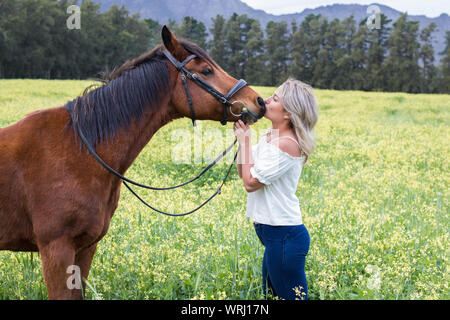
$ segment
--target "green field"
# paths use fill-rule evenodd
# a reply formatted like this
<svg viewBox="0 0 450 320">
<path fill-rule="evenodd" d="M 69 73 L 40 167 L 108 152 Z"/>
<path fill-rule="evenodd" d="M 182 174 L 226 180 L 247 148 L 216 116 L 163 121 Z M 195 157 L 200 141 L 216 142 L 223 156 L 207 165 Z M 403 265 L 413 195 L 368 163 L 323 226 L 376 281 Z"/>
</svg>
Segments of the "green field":
<svg viewBox="0 0 450 320">
<path fill-rule="evenodd" d="M 319 121 L 316 127 L 317 148 L 303 170 L 298 189 L 303 219 L 311 235 L 311 247 L 305 263 L 310 299 L 449 299 L 449 171 L 450 95 L 439 95 L 315 90 L 319 103 Z M 194 215 L 178 218 L 161 216 L 140 204 L 126 188 L 122 188 L 121 198 L 107 235 L 99 244 L 88 281 L 86 299 L 261 299 L 261 265 L 263 249 L 248 219 L 244 217 L 247 193 L 234 169 L 221 194 Z M 184 129 L 193 134 L 191 120 L 182 118 L 159 130 L 126 174 L 129 178 L 155 186 L 171 186 L 195 177 L 206 163 L 173 163 L 170 152 L 178 142 L 173 140 L 173 131 Z M 89 83 L 85 81 L 0 80 L 0 128 L 14 123 L 30 111 L 61 105 L 81 93 Z M 47 299 L 38 254 L 0 251 L 0 299 Z M 206 175 L 189 186 L 171 191 L 139 191 L 149 202 L 164 211 L 179 212 L 191 210 L 210 196 L 218 187 L 227 167 L 226 162 L 213 168 Z M 202 131 L 215 128 L 224 133 L 232 128 L 232 123 L 223 128 L 218 122 L 202 121 Z M 265 118 L 253 127 L 257 133 L 271 125 Z M 264 97 L 271 95 L 275 88 L 254 87 Z M 226 147 L 225 143 L 214 150 L 217 155 Z M 256 143 L 256 134 L 251 143 Z"/>
</svg>

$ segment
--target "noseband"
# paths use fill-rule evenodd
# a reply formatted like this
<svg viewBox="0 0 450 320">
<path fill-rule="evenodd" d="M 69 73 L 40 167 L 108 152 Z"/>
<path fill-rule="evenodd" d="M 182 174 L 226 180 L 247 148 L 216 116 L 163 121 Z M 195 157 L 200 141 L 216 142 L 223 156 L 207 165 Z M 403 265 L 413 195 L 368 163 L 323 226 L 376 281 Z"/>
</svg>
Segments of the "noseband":
<svg viewBox="0 0 450 320">
<path fill-rule="evenodd" d="M 196 74 L 192 73 L 184 67 L 185 65 L 197 56 L 193 54 L 189 56 L 182 62 L 180 62 L 174 58 L 172 54 L 167 49 L 163 49 L 163 53 L 174 66 L 177 70 L 181 72 L 181 78 L 186 94 L 187 99 L 191 112 L 191 118 L 194 127 L 196 125 L 195 121 L 196 119 L 193 105 L 190 93 L 186 81 L 186 77 L 210 94 L 220 102 L 222 103 L 223 109 L 223 119 L 219 122 L 223 125 L 227 125 L 227 108 L 230 108 L 231 113 L 236 116 L 240 116 L 252 112 L 247 108 L 243 108 L 240 115 L 236 115 L 231 112 L 231 108 L 234 104 L 230 100 L 238 91 L 247 85 L 247 81 L 241 79 L 230 89 L 228 93 L 224 95 L 207 82 L 201 78 Z"/>
</svg>

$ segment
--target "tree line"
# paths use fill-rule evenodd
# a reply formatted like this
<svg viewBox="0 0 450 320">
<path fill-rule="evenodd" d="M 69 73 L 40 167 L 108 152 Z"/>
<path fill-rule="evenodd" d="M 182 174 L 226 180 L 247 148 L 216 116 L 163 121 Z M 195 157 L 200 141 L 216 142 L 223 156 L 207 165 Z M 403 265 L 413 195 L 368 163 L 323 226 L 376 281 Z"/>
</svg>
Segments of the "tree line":
<svg viewBox="0 0 450 320">
<path fill-rule="evenodd" d="M 350 90 L 397 91 L 416 93 L 450 93 L 450 30 L 446 34 L 446 46 L 439 61 L 434 61 L 433 35 L 437 26 L 432 23 L 419 31 L 419 22 L 409 21 L 405 12 L 389 27 L 391 20 L 381 14 L 380 29 L 370 29 L 364 20 L 357 23 L 352 15 L 342 20 L 331 20 L 319 15 L 308 15 L 301 24 L 271 21 L 263 28 L 258 20 L 244 15 L 234 14 L 227 19 L 220 15 L 214 17 L 209 31 L 203 23 L 191 17 L 186 17 L 179 23 L 172 20 L 167 23 L 177 36 L 191 40 L 207 51 L 215 61 L 234 77 L 246 79 L 252 85 L 277 86 L 291 75 L 318 88 Z M 86 0 L 81 3 L 81 29 L 71 30 L 65 26 L 69 15 L 66 10 L 70 5 L 77 4 L 76 0 L 1 0 L 0 5 L 0 78 L 20 78 L 81 79 L 98 76 L 122 64 L 125 60 L 136 57 L 161 42 L 160 33 L 162 25 L 151 19 L 141 19 L 138 14 L 131 15 L 127 8 L 114 5 L 102 14 L 99 4 Z"/>
</svg>

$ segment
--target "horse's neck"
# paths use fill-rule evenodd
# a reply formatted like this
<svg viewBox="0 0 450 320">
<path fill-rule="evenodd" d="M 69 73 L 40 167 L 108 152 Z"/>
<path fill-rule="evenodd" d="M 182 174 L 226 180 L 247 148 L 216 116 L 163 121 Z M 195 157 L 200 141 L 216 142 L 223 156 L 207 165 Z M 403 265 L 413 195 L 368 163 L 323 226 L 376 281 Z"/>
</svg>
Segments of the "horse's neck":
<svg viewBox="0 0 450 320">
<path fill-rule="evenodd" d="M 105 162 L 122 174 L 129 168 L 142 150 L 149 142 L 153 136 L 159 129 L 173 120 L 181 117 L 169 103 L 168 99 L 163 101 L 159 108 L 155 110 L 147 112 L 137 122 L 133 120 L 128 127 L 120 129 L 118 136 L 111 144 L 100 145 L 97 149 L 100 156 L 104 155 Z M 158 153 L 158 150 L 153 151 Z"/>
</svg>

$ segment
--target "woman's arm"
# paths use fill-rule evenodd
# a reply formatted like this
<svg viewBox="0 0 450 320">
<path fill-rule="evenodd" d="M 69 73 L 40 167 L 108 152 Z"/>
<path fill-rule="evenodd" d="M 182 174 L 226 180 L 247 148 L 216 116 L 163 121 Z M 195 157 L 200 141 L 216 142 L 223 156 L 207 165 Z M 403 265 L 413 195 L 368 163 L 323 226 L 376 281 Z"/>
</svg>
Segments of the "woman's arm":
<svg viewBox="0 0 450 320">
<path fill-rule="evenodd" d="M 252 155 L 251 136 L 251 132 L 248 125 L 239 120 L 240 121 L 235 122 L 234 131 L 237 139 L 239 143 L 239 148 L 240 148 L 237 159 L 237 167 L 239 175 L 243 179 L 244 186 L 247 192 L 252 192 L 257 190 L 265 186 L 265 185 L 252 176 L 250 170 L 254 165 Z"/>
<path fill-rule="evenodd" d="M 248 136 L 240 141 L 241 164 L 242 170 L 242 177 L 245 188 L 247 192 L 253 192 L 265 186 L 265 185 L 251 175 L 250 169 L 254 166 L 254 162 L 253 162 L 251 145 L 250 136 Z"/>
<path fill-rule="evenodd" d="M 241 157 L 241 153 L 239 149 L 236 162 L 236 166 L 238 173 L 239 176 L 242 180 L 242 166 L 241 162 L 242 163 L 240 159 Z"/>
</svg>

